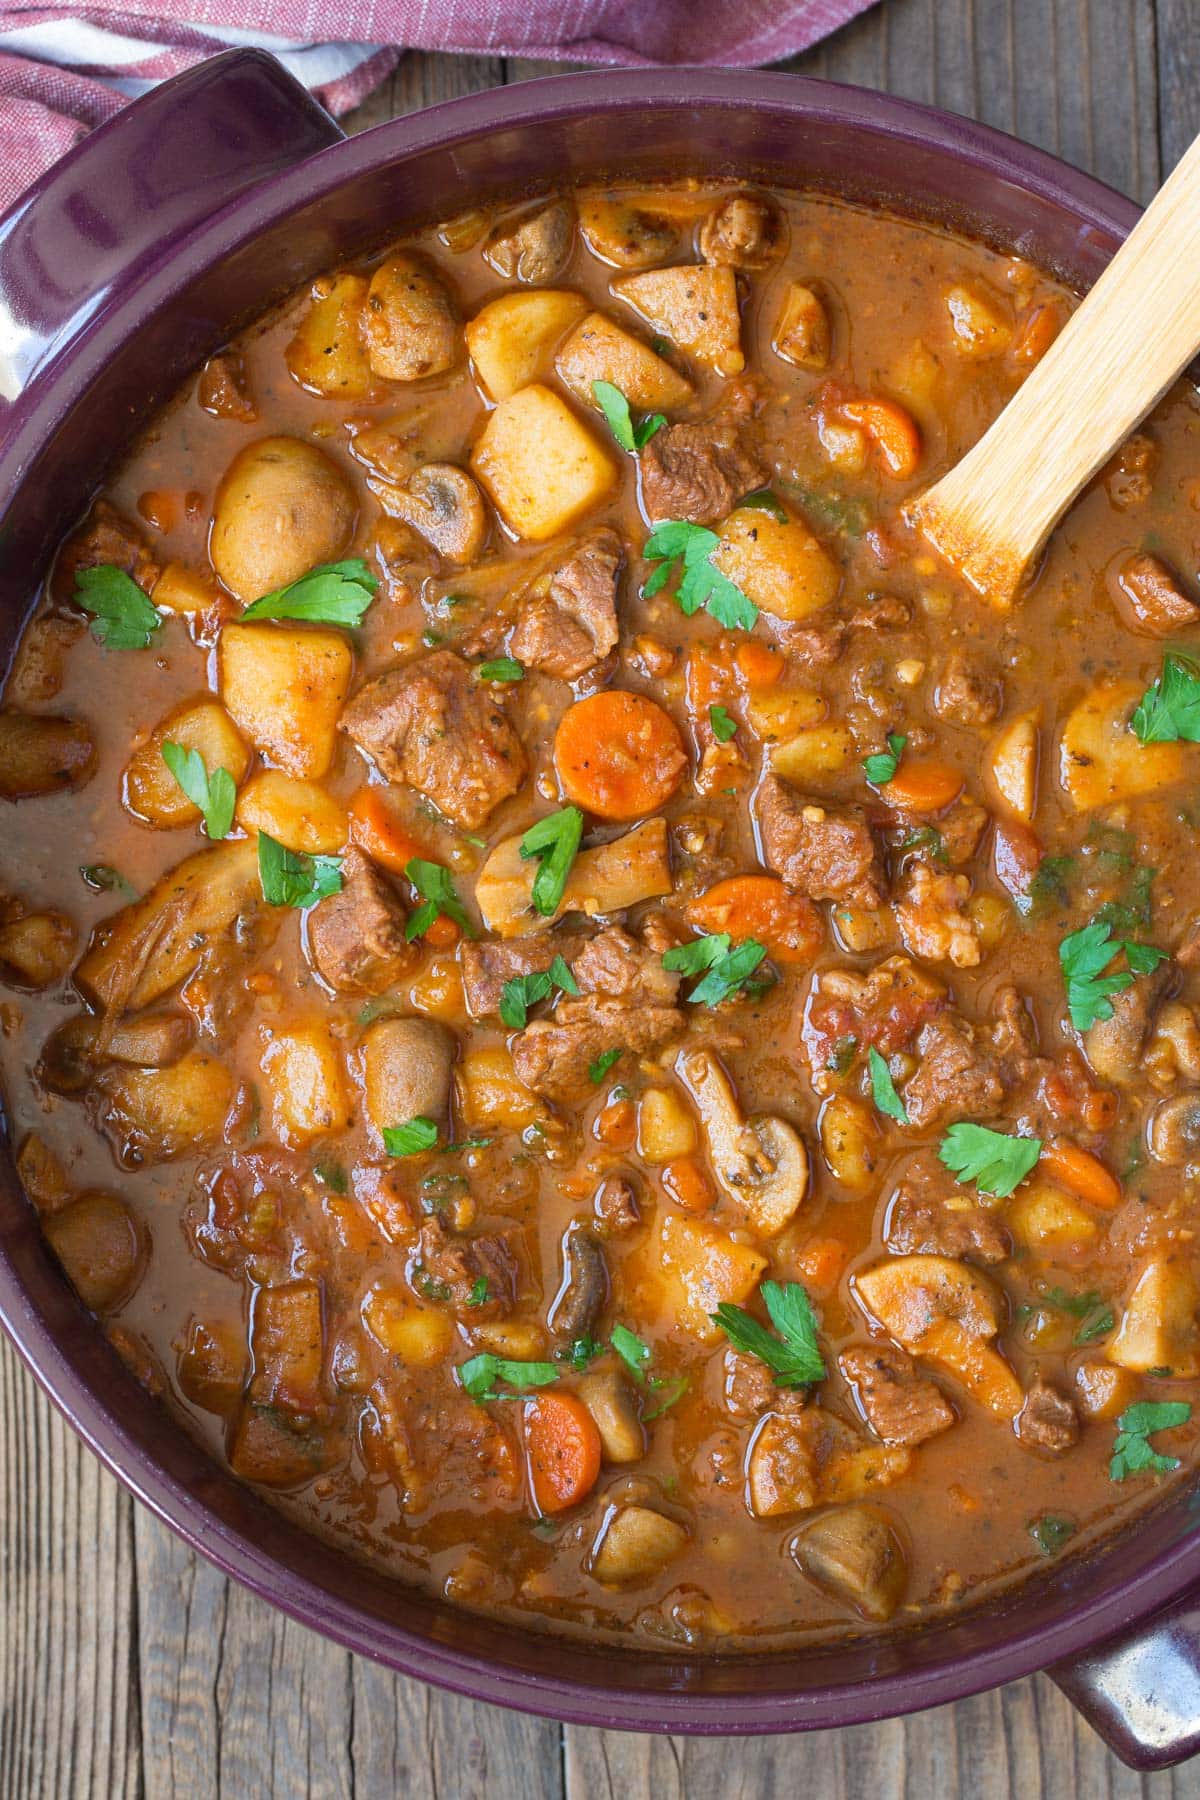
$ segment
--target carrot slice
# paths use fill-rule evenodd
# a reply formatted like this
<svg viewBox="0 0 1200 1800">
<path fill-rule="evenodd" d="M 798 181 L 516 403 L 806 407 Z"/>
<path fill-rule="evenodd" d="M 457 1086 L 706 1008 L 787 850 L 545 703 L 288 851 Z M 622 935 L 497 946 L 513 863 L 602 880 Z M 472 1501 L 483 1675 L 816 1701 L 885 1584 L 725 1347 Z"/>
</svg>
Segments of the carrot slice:
<svg viewBox="0 0 1200 1800">
<path fill-rule="evenodd" d="M 664 709 L 645 696 L 613 688 L 587 697 L 568 708 L 560 721 L 554 744 L 555 765 L 564 795 L 585 810 L 608 820 L 630 820 L 655 812 L 676 790 L 688 763 L 678 729 Z"/>
<path fill-rule="evenodd" d="M 571 1508 L 588 1494 L 598 1478 L 601 1460 L 601 1441 L 599 1431 L 585 1404 L 573 1394 L 540 1393 L 527 1401 L 524 1410 L 524 1433 L 533 1497 L 540 1514 L 556 1514 Z"/>
<path fill-rule="evenodd" d="M 896 402 L 878 398 L 845 401 L 839 409 L 846 420 L 860 426 L 871 440 L 888 472 L 898 479 L 906 479 L 915 474 L 920 461 L 921 443 L 919 429 L 910 414 Z"/>
<path fill-rule="evenodd" d="M 426 849 L 408 833 L 381 789 L 365 785 L 353 795 L 348 806 L 351 841 L 381 866 L 403 876 L 406 864 L 415 857 L 425 857 Z"/>
<path fill-rule="evenodd" d="M 889 804 L 905 811 L 927 814 L 939 813 L 953 803 L 964 786 L 962 773 L 953 765 L 939 758 L 902 760 L 891 779 L 879 787 L 879 794 Z"/>
<path fill-rule="evenodd" d="M 664 1165 L 661 1173 L 664 1188 L 679 1208 L 687 1213 L 698 1214 L 710 1211 L 714 1201 L 713 1191 L 701 1166 L 694 1158 L 687 1157 L 674 1160 Z"/>
<path fill-rule="evenodd" d="M 797 1253 L 794 1259 L 797 1274 L 806 1287 L 827 1291 L 835 1285 L 848 1258 L 848 1247 L 837 1238 L 828 1237 L 813 1239 Z"/>
<path fill-rule="evenodd" d="M 736 941 L 752 937 L 765 946 L 769 954 L 783 962 L 810 963 L 824 940 L 824 922 L 818 910 L 809 899 L 789 893 L 781 881 L 771 876 L 739 876 L 722 880 L 691 902 L 687 909 L 688 921 L 699 930 L 711 933 L 728 932 Z"/>
<path fill-rule="evenodd" d="M 1114 1210 L 1122 1200 L 1121 1184 L 1096 1155 L 1067 1139 L 1058 1138 L 1045 1145 L 1039 1159 L 1039 1167 L 1052 1178 L 1079 1198 L 1103 1210 Z"/>
<path fill-rule="evenodd" d="M 739 673 L 750 690 L 761 690 L 776 684 L 783 672 L 786 661 L 780 652 L 753 639 L 749 639 L 735 650 L 735 660 Z"/>
</svg>

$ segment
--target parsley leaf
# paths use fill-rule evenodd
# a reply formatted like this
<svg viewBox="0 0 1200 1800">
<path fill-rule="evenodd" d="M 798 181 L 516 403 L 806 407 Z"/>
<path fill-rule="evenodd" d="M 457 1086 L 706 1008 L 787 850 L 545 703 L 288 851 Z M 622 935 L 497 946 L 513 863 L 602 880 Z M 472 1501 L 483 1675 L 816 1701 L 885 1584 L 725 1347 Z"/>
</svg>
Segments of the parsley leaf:
<svg viewBox="0 0 1200 1800">
<path fill-rule="evenodd" d="M 1110 1019 L 1113 1014 L 1111 996 L 1131 986 L 1136 975 L 1151 972 L 1165 957 L 1167 953 L 1152 946 L 1112 938 L 1109 923 L 1096 919 L 1062 939 L 1059 948 L 1059 957 L 1066 984 L 1068 1007 L 1072 1023 L 1077 1030 L 1084 1031 L 1098 1021 Z M 1107 975 L 1103 973 L 1123 949 L 1129 965 L 1129 970 Z"/>
<path fill-rule="evenodd" d="M 548 997 L 555 985 L 564 993 L 576 996 L 581 992 L 569 966 L 561 956 L 556 956 L 548 969 L 512 977 L 504 982 L 499 1003 L 499 1016 L 504 1024 L 515 1030 L 523 1029 L 527 1021 L 528 1007 Z"/>
<path fill-rule="evenodd" d="M 423 904 L 417 907 L 409 917 L 405 931 L 406 940 L 411 942 L 424 935 L 439 916 L 450 918 L 469 939 L 476 935 L 463 905 L 458 897 L 449 871 L 442 865 L 414 857 L 405 866 L 404 875 L 422 898 Z"/>
<path fill-rule="evenodd" d="M 1176 654 L 1166 654 L 1160 676 L 1144 694 L 1130 721 L 1130 727 L 1142 744 L 1181 740 L 1200 743 L 1200 668 L 1189 659 Z"/>
<path fill-rule="evenodd" d="M 552 917 L 561 903 L 569 873 L 580 845 L 583 829 L 583 814 L 577 807 L 569 806 L 539 820 L 523 834 L 519 848 L 522 859 L 539 858 L 539 866 L 534 878 L 531 895 L 534 908 L 544 916 Z"/>
<path fill-rule="evenodd" d="M 887 739 L 889 748 L 887 752 L 876 752 L 864 758 L 863 767 L 868 781 L 875 786 L 882 786 L 894 777 L 908 737 L 903 734 L 889 733 Z"/>
<path fill-rule="evenodd" d="M 589 1064 L 588 1071 L 589 1078 L 593 1085 L 599 1086 L 607 1073 L 621 1057 L 624 1052 L 621 1047 L 614 1047 L 602 1053 Z"/>
<path fill-rule="evenodd" d="M 875 1105 L 880 1112 L 902 1124 L 909 1122 L 905 1106 L 895 1087 L 891 1073 L 885 1060 L 876 1047 L 870 1046 L 868 1050 L 868 1065 L 870 1073 L 872 1095 Z"/>
<path fill-rule="evenodd" d="M 766 954 L 765 946 L 750 937 L 733 949 L 729 933 L 704 935 L 664 953 L 662 959 L 663 969 L 688 975 L 708 971 L 686 997 L 689 1002 L 715 1007 L 734 994 L 761 963 Z"/>
<path fill-rule="evenodd" d="M 725 707 L 718 704 L 709 706 L 709 721 L 715 738 L 721 743 L 729 742 L 735 735 L 738 729 L 738 723 L 731 716 Z"/>
<path fill-rule="evenodd" d="M 752 491 L 739 500 L 738 508 L 755 508 L 766 511 L 777 523 L 784 524 L 788 522 L 789 516 L 783 505 L 768 487 Z"/>
<path fill-rule="evenodd" d="M 607 422 L 614 438 L 620 447 L 630 453 L 640 450 L 667 422 L 663 414 L 657 413 L 643 419 L 640 424 L 634 426 L 628 400 L 618 387 L 609 381 L 595 380 L 591 383 L 593 395 Z"/>
<path fill-rule="evenodd" d="M 475 1400 L 481 1402 L 500 1397 L 495 1385 L 496 1381 L 502 1381 L 515 1391 L 522 1392 L 550 1385 L 559 1379 L 560 1369 L 554 1363 L 542 1361 L 522 1361 L 497 1356 L 491 1353 L 481 1353 L 467 1360 L 458 1368 L 458 1376 L 463 1389 Z"/>
<path fill-rule="evenodd" d="M 186 796 L 202 813 L 208 837 L 216 842 L 227 836 L 233 821 L 237 792 L 234 778 L 227 769 L 219 766 L 210 776 L 200 752 L 171 741 L 165 741 L 161 748 L 162 757 L 171 774 Z"/>
<path fill-rule="evenodd" d="M 114 565 L 103 564 L 76 571 L 74 602 L 91 615 L 91 632 L 96 641 L 108 649 L 137 649 L 147 647 L 162 626 L 162 618 L 145 593 L 127 573 Z"/>
<path fill-rule="evenodd" d="M 135 900 L 139 897 L 136 889 L 114 866 L 106 863 L 79 865 L 79 873 L 86 885 L 94 891 L 105 891 L 117 893 L 127 900 Z"/>
<path fill-rule="evenodd" d="M 1043 1554 L 1049 1556 L 1061 1550 L 1078 1529 L 1073 1519 L 1050 1513 L 1044 1513 L 1029 1523 L 1027 1529 Z"/>
<path fill-rule="evenodd" d="M 383 1128 L 382 1134 L 385 1151 L 390 1156 L 405 1157 L 436 1148 L 438 1136 L 438 1124 L 431 1118 L 421 1115 L 396 1126 Z"/>
<path fill-rule="evenodd" d="M 317 1179 L 331 1192 L 338 1195 L 346 1195 L 348 1191 L 348 1177 L 345 1168 L 336 1162 L 316 1161 L 313 1165 L 313 1172 Z"/>
<path fill-rule="evenodd" d="M 489 1283 L 487 1275 L 481 1275 L 474 1281 L 466 1302 L 468 1307 L 476 1308 L 486 1303 L 489 1296 Z"/>
<path fill-rule="evenodd" d="M 1026 1136 L 1010 1136 L 970 1123 L 958 1123 L 948 1128 L 938 1152 L 940 1161 L 955 1174 L 959 1182 L 973 1180 L 982 1193 L 1002 1197 L 1010 1196 L 1036 1165 L 1042 1146 L 1042 1140 Z"/>
<path fill-rule="evenodd" d="M 1117 1433 L 1109 1471 L 1112 1481 L 1123 1481 L 1129 1474 L 1147 1472 L 1165 1473 L 1180 1467 L 1179 1459 L 1155 1451 L 1149 1443 L 1150 1434 L 1187 1423 L 1192 1411 L 1190 1403 L 1142 1401 L 1128 1408 L 1117 1421 Z"/>
<path fill-rule="evenodd" d="M 477 678 L 484 681 L 495 683 L 515 683 L 524 679 L 525 671 L 523 666 L 518 660 L 511 657 L 503 657 L 479 664 L 475 671 Z"/>
<path fill-rule="evenodd" d="M 242 620 L 286 618 L 349 628 L 360 626 L 379 584 L 360 558 L 316 566 L 296 581 L 251 603 L 241 615 Z"/>
<path fill-rule="evenodd" d="M 775 1336 L 745 1309 L 725 1301 L 710 1316 L 736 1348 L 754 1355 L 775 1372 L 777 1386 L 799 1386 L 822 1380 L 828 1372 L 818 1346 L 816 1320 L 805 1289 L 800 1284 L 763 1281 L 760 1291 L 770 1318 L 779 1336 Z"/>
<path fill-rule="evenodd" d="M 340 892 L 342 887 L 341 857 L 295 853 L 261 830 L 258 834 L 258 857 L 260 880 L 264 898 L 269 905 L 294 907 L 305 911 L 320 900 Z"/>
<path fill-rule="evenodd" d="M 610 1337 L 611 1347 L 621 1359 L 639 1384 L 643 1383 L 652 1356 L 651 1347 L 622 1324 L 615 1324 Z"/>
<path fill-rule="evenodd" d="M 726 628 L 752 629 L 758 619 L 758 607 L 709 560 L 721 544 L 718 535 L 707 528 L 685 521 L 674 521 L 661 524 L 645 543 L 643 556 L 659 565 L 644 584 L 643 595 L 648 598 L 659 591 L 676 572 L 680 577 L 675 599 L 685 615 L 692 616 L 703 607 Z"/>
</svg>

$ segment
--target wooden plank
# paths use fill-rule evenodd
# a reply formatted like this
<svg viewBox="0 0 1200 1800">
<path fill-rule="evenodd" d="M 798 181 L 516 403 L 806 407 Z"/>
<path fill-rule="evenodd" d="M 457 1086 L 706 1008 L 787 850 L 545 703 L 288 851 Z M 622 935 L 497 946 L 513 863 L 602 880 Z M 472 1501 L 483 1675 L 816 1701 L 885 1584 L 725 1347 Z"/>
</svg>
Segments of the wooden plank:
<svg viewBox="0 0 1200 1800">
<path fill-rule="evenodd" d="M 1195 0 L 1158 0 L 1156 8 L 1160 154 L 1164 173 L 1174 166 L 1185 148 L 1200 131 L 1200 83 L 1197 79 L 1197 47 L 1200 40 L 1200 21 Z"/>
</svg>

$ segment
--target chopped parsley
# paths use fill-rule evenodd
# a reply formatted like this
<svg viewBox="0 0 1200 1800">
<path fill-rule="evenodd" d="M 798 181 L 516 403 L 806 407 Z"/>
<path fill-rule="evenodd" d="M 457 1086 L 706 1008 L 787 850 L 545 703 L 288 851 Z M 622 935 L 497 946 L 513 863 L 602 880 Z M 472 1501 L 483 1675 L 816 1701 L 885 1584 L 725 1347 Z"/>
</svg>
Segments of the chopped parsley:
<svg viewBox="0 0 1200 1800">
<path fill-rule="evenodd" d="M 970 1123 L 958 1123 L 950 1127 L 943 1138 L 938 1154 L 943 1165 L 952 1171 L 959 1182 L 974 1181 L 981 1192 L 1001 1198 L 1010 1196 L 1036 1165 L 1042 1149 L 1042 1140 L 1022 1135 L 1007 1135 Z"/>
<path fill-rule="evenodd" d="M 756 508 L 767 512 L 777 523 L 784 524 L 789 522 L 789 516 L 785 508 L 773 492 L 768 488 L 762 488 L 745 495 L 738 503 L 738 509 L 749 508 Z"/>
<path fill-rule="evenodd" d="M 210 775 L 198 750 L 165 740 L 161 748 L 162 760 L 185 795 L 203 816 L 208 837 L 215 841 L 225 839 L 232 825 L 237 794 L 236 783 L 230 771 L 220 766 Z"/>
<path fill-rule="evenodd" d="M 714 737 L 721 743 L 728 743 L 736 734 L 739 725 L 723 705 L 713 704 L 708 710 L 710 724 Z"/>
<path fill-rule="evenodd" d="M 864 759 L 863 766 L 868 782 L 875 786 L 882 786 L 894 777 L 907 741 L 906 734 L 889 733 L 887 737 L 888 751 L 871 754 Z"/>
<path fill-rule="evenodd" d="M 264 898 L 270 905 L 291 907 L 306 910 L 321 900 L 340 892 L 342 887 L 341 857 L 322 855 L 311 856 L 289 850 L 261 829 L 258 834 L 258 857 L 260 880 Z"/>
<path fill-rule="evenodd" d="M 560 955 L 555 957 L 547 970 L 537 971 L 513 977 L 504 982 L 498 1008 L 501 1021 L 514 1030 L 522 1030 L 527 1022 L 528 1007 L 548 997 L 554 987 L 572 996 L 579 996 L 580 989 L 564 957 Z"/>
<path fill-rule="evenodd" d="M 777 1386 L 800 1386 L 822 1380 L 827 1372 L 817 1341 L 817 1324 L 807 1293 L 801 1284 L 764 1281 L 760 1291 L 777 1336 L 743 1308 L 725 1301 L 710 1316 L 736 1348 L 755 1356 L 774 1371 Z"/>
<path fill-rule="evenodd" d="M 825 1067 L 828 1071 L 839 1076 L 847 1073 L 853 1063 L 858 1045 L 858 1039 L 852 1035 L 846 1035 L 835 1041 L 826 1060 Z"/>
<path fill-rule="evenodd" d="M 589 1064 L 588 1071 L 589 1079 L 593 1085 L 599 1086 L 608 1072 L 624 1053 L 622 1047 L 615 1047 L 603 1052 Z"/>
<path fill-rule="evenodd" d="M 331 1192 L 338 1195 L 345 1195 L 348 1191 L 348 1177 L 345 1169 L 340 1163 L 325 1161 L 316 1161 L 313 1166 L 313 1172 L 316 1178 Z"/>
<path fill-rule="evenodd" d="M 614 438 L 621 448 L 631 453 L 641 450 L 645 445 L 667 422 L 663 414 L 657 413 L 646 417 L 634 425 L 628 400 L 621 390 L 612 383 L 604 380 L 593 380 L 592 393 L 606 420 Z"/>
<path fill-rule="evenodd" d="M 1081 1294 L 1072 1294 L 1056 1286 L 1044 1290 L 1039 1297 L 1041 1303 L 1077 1318 L 1080 1322 L 1074 1335 L 1074 1344 L 1084 1346 L 1105 1335 L 1114 1328 L 1115 1320 L 1112 1308 L 1095 1289 Z"/>
<path fill-rule="evenodd" d="M 433 1149 L 437 1146 L 439 1132 L 437 1123 L 431 1118 L 420 1115 L 396 1126 L 383 1128 L 382 1134 L 385 1152 L 395 1157 L 406 1157 Z"/>
<path fill-rule="evenodd" d="M 1025 896 L 1027 911 L 1035 915 L 1070 905 L 1071 896 L 1067 880 L 1075 867 L 1075 858 L 1069 854 L 1043 858 L 1029 881 Z"/>
<path fill-rule="evenodd" d="M 720 537 L 708 528 L 685 521 L 664 522 L 647 540 L 643 553 L 646 560 L 659 563 L 642 588 L 645 598 L 653 597 L 676 572 L 680 580 L 674 598 L 685 615 L 692 616 L 703 607 L 726 628 L 752 629 L 758 619 L 758 609 L 739 588 L 712 563 L 711 556 L 720 547 Z"/>
<path fill-rule="evenodd" d="M 531 896 L 534 909 L 547 918 L 554 915 L 562 901 L 569 873 L 579 849 L 583 830 L 583 814 L 576 806 L 568 806 L 539 820 L 525 832 L 520 841 L 520 855 L 524 860 L 537 856 L 539 864 L 533 883 Z"/>
<path fill-rule="evenodd" d="M 1077 1524 L 1069 1517 L 1046 1512 L 1030 1522 L 1026 1528 L 1044 1556 L 1051 1556 L 1059 1552 L 1077 1531 Z"/>
<path fill-rule="evenodd" d="M 500 1357 L 490 1353 L 480 1353 L 459 1366 L 458 1374 L 462 1387 L 476 1401 L 481 1402 L 502 1397 L 495 1385 L 500 1380 L 516 1392 L 524 1392 L 550 1385 L 559 1379 L 560 1370 L 555 1363 L 542 1361 L 522 1361 Z"/>
<path fill-rule="evenodd" d="M 100 564 L 76 572 L 74 600 L 91 618 L 91 632 L 96 641 L 107 649 L 123 650 L 147 648 L 162 626 L 161 616 L 138 584 L 124 571 L 114 565 Z"/>
<path fill-rule="evenodd" d="M 664 1394 L 658 1405 L 642 1414 L 644 1421 L 649 1422 L 665 1413 L 689 1390 L 689 1383 L 686 1377 L 668 1378 L 650 1373 L 651 1347 L 625 1326 L 616 1324 L 610 1336 L 610 1345 L 623 1362 L 638 1385 Z"/>
<path fill-rule="evenodd" d="M 868 1063 L 874 1104 L 880 1112 L 901 1124 L 909 1123 L 905 1106 L 895 1087 L 894 1082 L 886 1061 L 876 1047 L 872 1046 L 868 1050 Z"/>
<path fill-rule="evenodd" d="M 127 900 L 134 900 L 138 898 L 137 891 L 115 866 L 105 863 L 96 864 L 79 865 L 79 873 L 86 885 L 92 890 L 117 893 Z"/>
<path fill-rule="evenodd" d="M 502 684 L 519 682 L 525 678 L 525 668 L 517 659 L 510 657 L 502 657 L 479 664 L 475 672 L 478 679 L 488 682 Z"/>
<path fill-rule="evenodd" d="M 1167 956 L 1165 951 L 1127 939 L 1113 939 L 1108 923 L 1097 919 L 1064 938 L 1059 945 L 1059 957 L 1066 984 L 1068 1007 L 1072 1023 L 1078 1031 L 1085 1031 L 1096 1022 L 1110 1019 L 1113 1015 L 1112 996 L 1130 987 L 1136 975 L 1149 973 Z M 1111 974 L 1103 973 L 1123 950 L 1129 969 Z"/>
<path fill-rule="evenodd" d="M 1096 911 L 1093 921 L 1108 925 L 1112 932 L 1123 936 L 1150 925 L 1152 918 L 1152 887 L 1157 871 L 1153 868 L 1143 865 L 1133 870 L 1124 888 L 1121 898 L 1104 902 Z"/>
<path fill-rule="evenodd" d="M 296 581 L 266 595 L 250 604 L 241 615 L 242 620 L 289 619 L 354 629 L 360 625 L 380 583 L 360 558 L 316 566 Z"/>
<path fill-rule="evenodd" d="M 1130 727 L 1142 744 L 1177 741 L 1200 742 L 1200 668 L 1190 659 L 1175 653 L 1164 655 L 1161 674 L 1144 694 L 1130 721 Z"/>
<path fill-rule="evenodd" d="M 1145 1472 L 1166 1473 L 1180 1467 L 1179 1459 L 1155 1451 L 1149 1443 L 1150 1436 L 1159 1431 L 1179 1426 L 1191 1419 L 1190 1403 L 1142 1401 L 1128 1408 L 1117 1421 L 1117 1433 L 1109 1471 L 1111 1480 L 1124 1481 L 1128 1475 Z"/>
<path fill-rule="evenodd" d="M 482 1306 L 487 1302 L 489 1295 L 489 1284 L 487 1275 L 480 1275 L 473 1284 L 466 1302 L 468 1307 L 475 1308 Z"/>
<path fill-rule="evenodd" d="M 766 947 L 752 938 L 746 939 L 734 949 L 729 933 L 707 934 L 665 952 L 661 958 L 664 969 L 690 976 L 706 971 L 702 979 L 686 997 L 689 1002 L 713 1007 L 731 997 L 746 982 L 766 956 Z"/>
<path fill-rule="evenodd" d="M 443 865 L 413 857 L 405 866 L 404 874 L 423 902 L 414 909 L 408 920 L 405 931 L 406 939 L 410 942 L 423 936 L 440 916 L 448 917 L 470 939 L 475 933 L 464 907 L 457 895 L 450 873 Z"/>
<path fill-rule="evenodd" d="M 489 1137 L 474 1137 L 455 1141 L 438 1147 L 441 1154 L 456 1154 L 488 1147 L 494 1141 Z"/>
<path fill-rule="evenodd" d="M 925 825 L 911 830 L 899 847 L 902 853 L 927 854 L 932 860 L 945 864 L 948 860 L 944 836 L 935 826 Z"/>
</svg>

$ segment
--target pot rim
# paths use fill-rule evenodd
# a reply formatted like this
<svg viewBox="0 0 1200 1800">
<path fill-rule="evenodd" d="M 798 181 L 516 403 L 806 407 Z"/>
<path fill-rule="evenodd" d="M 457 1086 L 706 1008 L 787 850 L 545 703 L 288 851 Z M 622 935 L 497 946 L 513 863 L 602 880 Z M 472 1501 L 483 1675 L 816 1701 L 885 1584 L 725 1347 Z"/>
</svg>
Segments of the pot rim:
<svg viewBox="0 0 1200 1800">
<path fill-rule="evenodd" d="M 597 1652 L 595 1678 L 552 1677 L 438 1642 L 395 1620 L 385 1623 L 260 1547 L 172 1474 L 127 1431 L 99 1390 L 83 1378 L 26 1292 L 11 1261 L 0 1250 L 0 1321 L 32 1375 L 87 1445 L 144 1505 L 215 1566 L 298 1621 L 356 1652 L 468 1697 L 581 1725 L 702 1735 L 759 1734 L 873 1721 L 963 1698 L 1079 1654 L 1154 1613 L 1200 1576 L 1200 1537 L 1180 1536 L 1137 1574 L 1110 1573 L 1097 1561 L 1098 1592 L 1072 1595 L 1070 1614 L 1021 1631 L 1018 1600 L 992 1646 L 948 1653 L 918 1669 L 889 1671 L 794 1693 L 647 1691 L 636 1685 L 640 1657 Z M 1082 232 L 1115 247 L 1140 215 L 1136 204 L 1082 171 L 999 130 L 933 107 L 874 91 L 785 73 L 672 69 L 667 97 L 662 70 L 600 71 L 552 76 L 466 95 L 376 126 L 266 180 L 163 249 L 138 286 L 95 314 L 60 357 L 13 403 L 0 456 L 0 505 L 10 500 L 40 440 L 79 402 L 111 353 L 197 275 L 288 214 L 379 168 L 506 127 L 645 106 L 723 111 L 759 107 L 810 125 L 826 121 L 966 164 L 1075 217 Z M 756 1657 L 723 1664 L 744 1667 L 751 1684 Z"/>
</svg>

